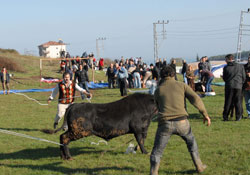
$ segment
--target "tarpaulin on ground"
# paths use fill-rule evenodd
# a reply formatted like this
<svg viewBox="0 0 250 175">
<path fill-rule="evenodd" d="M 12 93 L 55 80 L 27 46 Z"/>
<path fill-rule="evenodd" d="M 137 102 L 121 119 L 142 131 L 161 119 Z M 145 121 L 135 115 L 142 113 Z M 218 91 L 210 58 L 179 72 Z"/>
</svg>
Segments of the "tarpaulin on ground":
<svg viewBox="0 0 250 175">
<path fill-rule="evenodd" d="M 36 92 L 49 92 L 53 90 L 55 88 L 52 88 L 48 89 L 31 89 L 17 90 L 10 90 L 10 93 L 21 93 Z M 0 91 L 0 94 L 3 94 L 3 91 Z"/>
<path fill-rule="evenodd" d="M 56 83 L 61 81 L 63 81 L 55 78 L 41 78 L 40 82 L 41 80 L 41 82 L 50 83 Z"/>
<path fill-rule="evenodd" d="M 88 86 L 90 89 L 103 88 L 108 87 L 108 83 L 98 83 L 90 82 L 89 81 Z"/>
<path fill-rule="evenodd" d="M 225 86 L 225 82 L 214 82 L 216 83 L 212 83 L 212 85 L 221 86 Z"/>
<path fill-rule="evenodd" d="M 48 92 L 53 91 L 54 88 L 49 88 L 51 89 L 32 89 L 16 90 L 10 90 L 10 93 L 22 93 L 37 92 Z M 90 82 L 89 84 L 88 82 L 88 87 L 91 89 L 103 88 L 108 87 L 108 83 L 96 83 Z M 3 91 L 0 91 L 0 94 L 3 94 Z"/>
</svg>

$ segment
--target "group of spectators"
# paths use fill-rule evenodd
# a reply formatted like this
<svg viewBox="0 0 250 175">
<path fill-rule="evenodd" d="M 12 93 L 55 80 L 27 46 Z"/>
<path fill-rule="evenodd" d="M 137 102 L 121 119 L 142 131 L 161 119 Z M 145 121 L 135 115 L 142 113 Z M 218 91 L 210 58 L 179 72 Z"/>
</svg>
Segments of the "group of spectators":
<svg viewBox="0 0 250 175">
<path fill-rule="evenodd" d="M 107 70 L 106 74 L 108 78 L 108 87 L 111 88 L 116 88 L 116 87 L 120 88 L 121 96 L 127 95 L 127 88 L 145 88 L 146 86 L 146 81 L 151 79 L 157 81 L 159 81 L 160 75 L 160 69 L 165 65 L 167 65 L 166 60 L 162 62 L 160 59 L 156 61 L 156 65 L 150 64 L 149 66 L 145 63 L 143 62 L 141 57 L 139 57 L 134 59 L 132 58 L 124 60 L 122 57 L 120 60 L 115 60 L 115 62 L 110 64 Z"/>
<path fill-rule="evenodd" d="M 210 61 L 209 61 L 207 56 L 205 56 L 201 58 L 199 63 L 198 64 L 198 71 L 199 81 L 201 85 L 205 87 L 205 92 L 212 92 L 211 84 L 214 78 L 214 76 L 211 70 L 212 68 Z M 194 70 L 192 66 L 187 64 L 185 60 L 183 60 L 182 72 L 184 81 L 187 84 L 195 91 L 195 74 Z"/>
</svg>

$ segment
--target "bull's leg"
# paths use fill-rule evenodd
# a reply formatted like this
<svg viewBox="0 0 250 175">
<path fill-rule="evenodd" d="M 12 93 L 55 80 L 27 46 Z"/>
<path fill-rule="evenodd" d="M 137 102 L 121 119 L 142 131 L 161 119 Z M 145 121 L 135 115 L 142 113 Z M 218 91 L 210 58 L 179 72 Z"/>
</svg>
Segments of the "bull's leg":
<svg viewBox="0 0 250 175">
<path fill-rule="evenodd" d="M 66 158 L 66 160 L 70 160 L 72 159 L 67 145 L 71 142 L 70 141 L 69 132 L 68 131 L 60 135 L 60 144 L 63 144 L 63 146 L 60 146 L 61 158 L 65 160 Z"/>
<path fill-rule="evenodd" d="M 141 151 L 143 154 L 147 154 L 148 153 L 145 149 L 144 147 L 144 143 L 143 134 L 141 133 L 137 134 L 139 133 L 134 133 L 135 139 L 136 137 L 137 142 L 140 147 Z"/>
</svg>

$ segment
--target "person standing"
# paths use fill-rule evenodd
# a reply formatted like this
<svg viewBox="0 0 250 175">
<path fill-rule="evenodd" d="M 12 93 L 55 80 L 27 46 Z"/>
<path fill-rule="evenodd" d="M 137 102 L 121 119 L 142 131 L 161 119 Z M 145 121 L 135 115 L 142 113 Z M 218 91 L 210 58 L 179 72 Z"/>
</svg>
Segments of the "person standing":
<svg viewBox="0 0 250 175">
<path fill-rule="evenodd" d="M 5 67 L 3 67 L 0 75 L 1 83 L 2 81 L 3 94 L 6 94 L 6 88 L 7 90 L 7 94 L 9 94 L 9 89 L 10 91 L 9 86 L 10 76 Z"/>
<path fill-rule="evenodd" d="M 108 88 L 115 88 L 115 79 L 116 79 L 115 75 L 115 71 L 114 64 L 112 63 L 110 63 L 110 65 L 107 70 L 106 75 L 108 78 Z"/>
<path fill-rule="evenodd" d="M 183 78 L 185 84 L 188 84 L 186 74 L 188 67 L 188 66 L 185 60 L 183 60 L 182 72 Z"/>
<path fill-rule="evenodd" d="M 128 73 L 125 67 L 126 66 L 122 64 L 121 63 L 119 67 L 117 67 L 117 73 L 116 71 L 117 75 L 118 81 L 120 89 L 121 96 L 127 95 L 127 83 Z"/>
<path fill-rule="evenodd" d="M 164 150 L 170 138 L 173 134 L 180 136 L 186 143 L 196 169 L 199 173 L 204 171 L 206 169 L 206 165 L 203 164 L 200 158 L 198 151 L 198 147 L 194 136 L 191 129 L 188 119 L 188 114 L 185 108 L 185 99 L 187 98 L 191 104 L 195 106 L 204 117 L 204 124 L 206 120 L 210 127 L 211 121 L 203 103 L 199 96 L 186 84 L 175 80 L 175 73 L 174 69 L 168 66 L 162 68 L 160 75 L 161 75 L 161 80 L 159 86 L 156 90 L 154 95 L 158 111 L 158 126 L 155 138 L 154 145 L 153 149 L 150 156 L 150 175 L 158 175 L 158 171 L 160 164 L 160 160 L 162 156 Z"/>
<path fill-rule="evenodd" d="M 55 87 L 48 100 L 48 104 L 55 98 L 59 91 L 59 96 L 57 110 L 57 112 L 53 126 L 55 130 L 57 126 L 60 121 L 63 117 L 68 106 L 74 102 L 75 92 L 75 90 L 77 90 L 86 95 L 90 98 L 91 96 L 92 98 L 92 94 L 88 92 L 84 89 L 80 87 L 75 83 L 70 80 L 70 74 L 67 72 L 66 71 L 63 75 L 63 81 L 57 84 L 57 86 Z M 64 130 L 67 130 L 67 125 L 65 125 L 63 126 Z"/>
<path fill-rule="evenodd" d="M 137 63 L 136 68 L 132 73 L 134 78 L 134 88 L 141 88 L 141 80 L 140 69 L 140 65 L 138 64 Z"/>
<path fill-rule="evenodd" d="M 76 71 L 75 76 L 76 81 L 77 81 L 79 86 L 84 89 L 88 92 L 89 92 L 88 85 L 89 80 L 88 75 L 88 73 L 83 69 L 83 65 L 81 64 L 79 65 L 79 69 L 80 70 Z M 83 93 L 82 93 L 81 92 L 82 101 L 85 97 Z"/>
<path fill-rule="evenodd" d="M 245 99 L 246 111 L 247 109 L 248 117 L 246 118 L 250 119 L 250 54 L 248 57 L 248 63 L 244 65 L 245 72 L 246 74 L 246 78 L 245 82 L 243 86 L 243 91 Z"/>
<path fill-rule="evenodd" d="M 102 58 L 100 58 L 99 63 L 99 70 L 103 70 L 104 64 L 104 59 Z"/>
<path fill-rule="evenodd" d="M 225 98 L 223 115 L 223 119 L 224 121 L 228 121 L 228 117 L 232 105 L 235 106 L 236 116 L 236 121 L 237 121 L 241 120 L 243 112 L 242 105 L 242 93 L 243 83 L 245 82 L 246 76 L 244 68 L 244 66 L 240 64 L 235 63 L 234 61 L 234 57 L 232 54 L 228 54 L 225 58 L 227 64 L 223 69 L 223 75 L 222 77 L 225 82 Z"/>
<path fill-rule="evenodd" d="M 175 80 L 179 80 L 177 79 L 176 70 L 176 60 L 174 59 L 172 59 L 170 66 L 174 69 L 175 73 Z"/>
<path fill-rule="evenodd" d="M 187 81 L 189 86 L 195 91 L 195 81 L 194 83 L 195 78 L 194 71 L 191 65 L 188 65 L 188 68 L 186 74 Z"/>
</svg>

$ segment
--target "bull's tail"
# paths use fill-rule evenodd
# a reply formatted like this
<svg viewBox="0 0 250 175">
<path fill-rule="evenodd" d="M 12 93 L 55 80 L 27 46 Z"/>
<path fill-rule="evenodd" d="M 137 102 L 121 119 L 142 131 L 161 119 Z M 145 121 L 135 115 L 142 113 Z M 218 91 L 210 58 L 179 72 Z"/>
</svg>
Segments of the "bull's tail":
<svg viewBox="0 0 250 175">
<path fill-rule="evenodd" d="M 64 125 L 63 125 L 59 128 L 54 130 L 52 129 L 42 129 L 41 131 L 47 134 L 54 134 L 61 130 L 62 130 Z"/>
<path fill-rule="evenodd" d="M 47 134 L 54 134 L 63 129 L 65 125 L 66 127 L 67 123 L 67 117 L 70 110 L 72 106 L 71 104 L 66 110 L 64 117 L 64 119 L 63 123 L 60 128 L 54 130 L 50 129 L 42 129 L 41 131 Z"/>
</svg>

